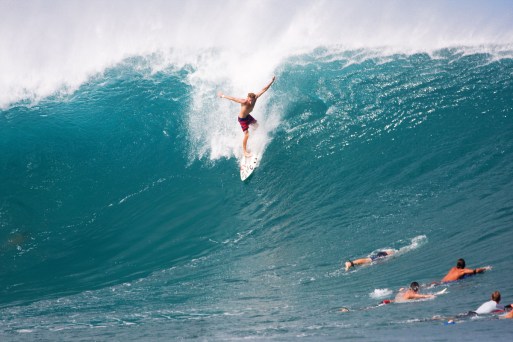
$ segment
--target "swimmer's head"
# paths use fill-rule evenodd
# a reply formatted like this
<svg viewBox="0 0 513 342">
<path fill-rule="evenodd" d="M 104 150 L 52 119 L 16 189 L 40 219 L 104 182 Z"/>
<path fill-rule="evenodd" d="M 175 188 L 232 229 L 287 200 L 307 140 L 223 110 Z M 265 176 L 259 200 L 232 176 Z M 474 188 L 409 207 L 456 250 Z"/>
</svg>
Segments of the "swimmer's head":
<svg viewBox="0 0 513 342">
<path fill-rule="evenodd" d="M 462 258 L 458 259 L 456 267 L 459 269 L 464 269 L 465 267 L 465 263 L 464 259 L 460 259 Z"/>
<path fill-rule="evenodd" d="M 499 291 L 496 291 L 492 293 L 491 299 L 497 303 L 499 303 L 501 299 L 501 295 Z"/>
<path fill-rule="evenodd" d="M 415 292 L 418 292 L 419 290 L 419 286 L 418 282 L 412 282 L 410 285 L 410 289 Z"/>
</svg>

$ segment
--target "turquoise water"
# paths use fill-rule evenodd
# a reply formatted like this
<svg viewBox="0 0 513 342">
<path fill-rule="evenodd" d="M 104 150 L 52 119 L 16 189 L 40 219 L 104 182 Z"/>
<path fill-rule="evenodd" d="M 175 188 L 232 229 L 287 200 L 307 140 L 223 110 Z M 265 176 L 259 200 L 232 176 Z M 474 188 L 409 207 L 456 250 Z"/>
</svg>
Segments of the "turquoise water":
<svg viewBox="0 0 513 342">
<path fill-rule="evenodd" d="M 441 49 L 430 53 L 392 54 L 380 50 L 320 48 L 284 59 L 274 70 L 278 80 L 262 98 L 253 112 L 261 127 L 250 138 L 249 147 L 265 151 L 261 163 L 248 182 L 240 182 L 238 168 L 242 135 L 236 119 L 237 105 L 215 98 L 217 84 L 198 77 L 195 65 L 169 62 L 153 69 L 157 56 L 136 56 L 117 63 L 70 92 L 57 93 L 38 101 L 22 100 L 0 110 L 0 339 L 5 340 L 165 340 L 174 339 L 341 340 L 409 340 L 413 334 L 421 340 L 453 340 L 512 339 L 511 322 L 489 317 L 461 320 L 449 327 L 433 316 L 449 317 L 475 309 L 496 290 L 501 290 L 504 304 L 513 303 L 511 260 L 513 204 L 513 61 L 510 52 L 490 53 L 493 48 Z M 493 270 L 425 293 L 448 287 L 447 293 L 432 300 L 367 309 L 414 281 L 426 284 L 441 279 L 458 258 L 465 258 L 469 267 L 492 265 Z M 344 273 L 343 262 L 387 247 L 401 251 L 392 259 Z M 349 313 L 337 312 L 341 306 L 351 308 Z"/>
</svg>

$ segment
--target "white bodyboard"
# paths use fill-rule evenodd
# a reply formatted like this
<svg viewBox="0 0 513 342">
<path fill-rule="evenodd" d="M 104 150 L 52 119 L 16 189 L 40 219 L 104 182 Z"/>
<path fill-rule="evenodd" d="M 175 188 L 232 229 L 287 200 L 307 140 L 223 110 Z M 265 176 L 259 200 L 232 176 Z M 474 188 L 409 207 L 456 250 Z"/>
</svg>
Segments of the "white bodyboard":
<svg viewBox="0 0 513 342">
<path fill-rule="evenodd" d="M 260 155 L 253 155 L 249 157 L 242 157 L 241 161 L 240 162 L 240 176 L 242 181 L 246 180 L 253 172 L 258 165 L 260 159 Z"/>
</svg>

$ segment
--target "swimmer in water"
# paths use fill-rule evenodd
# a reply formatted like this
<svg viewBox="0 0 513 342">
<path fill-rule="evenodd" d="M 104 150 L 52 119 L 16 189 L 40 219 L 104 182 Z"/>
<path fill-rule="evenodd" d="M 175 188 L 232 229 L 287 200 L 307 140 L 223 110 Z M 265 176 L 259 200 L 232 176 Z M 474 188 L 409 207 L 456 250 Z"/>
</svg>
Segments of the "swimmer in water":
<svg viewBox="0 0 513 342">
<path fill-rule="evenodd" d="M 455 281 L 463 278 L 467 276 L 474 275 L 478 273 L 482 273 L 492 268 L 489 266 L 482 268 L 471 269 L 465 268 L 465 263 L 464 259 L 459 259 L 456 266 L 450 269 L 446 276 L 441 280 L 442 283 Z"/>
<path fill-rule="evenodd" d="M 499 291 L 494 291 L 491 295 L 491 300 L 486 302 L 479 306 L 479 308 L 474 311 L 470 311 L 450 317 L 438 316 L 433 316 L 431 320 L 441 320 L 445 321 L 445 324 L 455 324 L 457 320 L 462 320 L 474 317 L 478 315 L 495 314 L 502 314 L 507 311 L 507 313 L 498 317 L 501 318 L 513 318 L 513 311 L 508 311 L 512 309 L 513 304 L 505 305 L 500 305 L 501 295 Z"/>
<path fill-rule="evenodd" d="M 412 282 L 409 287 L 406 291 L 402 290 L 396 295 L 395 302 L 403 302 L 411 300 L 420 299 L 434 298 L 436 296 L 433 294 L 420 294 L 419 292 L 420 286 L 418 282 Z"/>
<path fill-rule="evenodd" d="M 396 299 L 389 299 L 381 301 L 378 306 L 389 304 L 396 302 L 397 303 L 406 302 L 410 300 L 423 299 L 427 299 L 436 297 L 436 294 L 420 294 L 419 292 L 420 286 L 418 282 L 412 282 L 408 289 L 401 288 L 395 298 Z M 445 291 L 437 293 L 440 294 L 445 293 Z"/>
<path fill-rule="evenodd" d="M 480 314 L 490 314 L 498 311 L 502 311 L 504 310 L 504 306 L 499 304 L 501 299 L 501 295 L 499 291 L 494 291 L 491 296 L 491 300 L 482 304 L 475 312 L 475 313 Z"/>
<path fill-rule="evenodd" d="M 381 259 L 383 259 L 392 255 L 396 252 L 392 249 L 388 249 L 388 250 L 379 251 L 370 255 L 369 257 L 357 259 L 353 260 L 354 261 L 348 260 L 345 264 L 345 270 L 348 271 L 351 267 L 355 267 L 357 265 L 369 264 L 376 260 Z"/>
</svg>

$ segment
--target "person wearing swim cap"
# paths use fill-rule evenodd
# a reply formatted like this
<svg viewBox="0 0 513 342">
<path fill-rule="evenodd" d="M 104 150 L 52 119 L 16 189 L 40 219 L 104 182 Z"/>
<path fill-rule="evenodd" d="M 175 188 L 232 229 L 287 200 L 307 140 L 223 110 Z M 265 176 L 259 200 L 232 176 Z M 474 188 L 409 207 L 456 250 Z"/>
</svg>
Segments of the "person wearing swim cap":
<svg viewBox="0 0 513 342">
<path fill-rule="evenodd" d="M 471 269 L 465 267 L 465 263 L 464 259 L 458 259 L 456 266 L 450 269 L 446 276 L 440 282 L 450 282 L 458 280 L 463 278 L 467 276 L 473 275 L 484 272 L 492 268 L 489 266 L 481 268 Z"/>
<path fill-rule="evenodd" d="M 247 150 L 247 143 L 249 136 L 249 126 L 254 125 L 256 129 L 258 126 L 257 120 L 253 118 L 250 114 L 253 110 L 257 100 L 260 96 L 268 90 L 275 80 L 275 75 L 272 79 L 261 91 L 257 93 L 248 93 L 247 99 L 237 98 L 225 95 L 221 92 L 218 93 L 218 96 L 241 104 L 241 108 L 240 112 L 238 116 L 238 121 L 241 127 L 244 134 L 242 145 L 244 157 L 250 157 L 251 155 Z"/>
<path fill-rule="evenodd" d="M 381 301 L 379 305 L 390 304 L 395 302 L 399 303 L 417 299 L 424 299 L 433 298 L 437 296 L 434 294 L 420 294 L 419 292 L 420 286 L 418 282 L 412 282 L 408 289 L 401 288 L 395 298 L 396 299 L 390 299 Z"/>
<path fill-rule="evenodd" d="M 420 286 L 418 282 L 412 282 L 410 285 L 409 289 L 405 291 L 400 291 L 397 295 L 395 301 L 398 302 L 402 302 L 410 300 L 420 299 L 433 298 L 436 296 L 432 294 L 422 294 L 418 293 L 420 288 Z"/>
<path fill-rule="evenodd" d="M 355 267 L 356 265 L 360 265 L 369 264 L 376 260 L 385 258 L 390 256 L 394 254 L 396 250 L 390 249 L 386 249 L 388 250 L 379 251 L 372 254 L 368 257 L 356 259 L 351 261 L 352 260 L 348 260 L 345 264 L 345 270 L 348 271 L 351 267 Z"/>
</svg>

